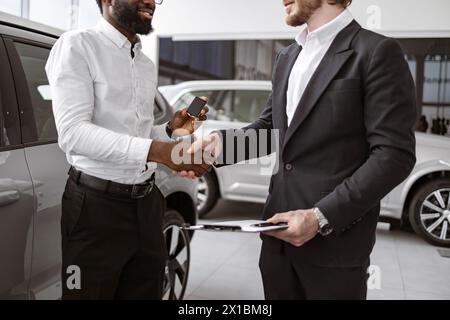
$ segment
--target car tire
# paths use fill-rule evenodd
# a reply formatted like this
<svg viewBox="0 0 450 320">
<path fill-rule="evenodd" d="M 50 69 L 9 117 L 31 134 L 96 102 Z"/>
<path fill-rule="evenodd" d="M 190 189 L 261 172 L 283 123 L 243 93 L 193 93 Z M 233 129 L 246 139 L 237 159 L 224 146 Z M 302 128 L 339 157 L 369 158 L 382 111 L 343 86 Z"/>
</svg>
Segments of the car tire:
<svg viewBox="0 0 450 320">
<path fill-rule="evenodd" d="M 169 208 L 165 213 L 163 223 L 163 231 L 168 253 L 168 259 L 165 267 L 163 289 L 163 299 L 168 300 L 182 300 L 185 293 L 188 281 L 190 262 L 190 237 L 187 231 L 181 229 L 185 221 L 181 214 L 175 210 Z"/>
<path fill-rule="evenodd" d="M 409 208 L 409 219 L 413 230 L 428 242 L 434 245 L 444 247 L 450 247 L 450 178 L 439 178 L 428 182 L 421 186 L 412 197 Z"/>
<path fill-rule="evenodd" d="M 197 208 L 198 214 L 200 218 L 204 218 L 213 208 L 216 204 L 219 198 L 219 191 L 217 179 L 213 172 L 207 172 L 204 176 L 199 178 L 197 197 L 198 197 L 197 202 Z"/>
</svg>

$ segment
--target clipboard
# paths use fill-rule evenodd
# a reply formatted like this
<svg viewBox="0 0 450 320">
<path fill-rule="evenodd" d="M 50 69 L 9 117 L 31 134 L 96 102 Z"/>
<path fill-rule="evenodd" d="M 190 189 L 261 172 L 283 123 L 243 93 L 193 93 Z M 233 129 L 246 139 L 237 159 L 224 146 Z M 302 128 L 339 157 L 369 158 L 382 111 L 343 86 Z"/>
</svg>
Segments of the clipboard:
<svg viewBox="0 0 450 320">
<path fill-rule="evenodd" d="M 184 230 L 197 231 L 234 232 L 256 233 L 270 231 L 288 229 L 288 224 L 286 223 L 272 224 L 262 220 L 241 220 L 237 221 L 228 221 L 222 222 L 201 224 L 192 226 L 188 224 L 184 224 L 182 228 Z"/>
</svg>

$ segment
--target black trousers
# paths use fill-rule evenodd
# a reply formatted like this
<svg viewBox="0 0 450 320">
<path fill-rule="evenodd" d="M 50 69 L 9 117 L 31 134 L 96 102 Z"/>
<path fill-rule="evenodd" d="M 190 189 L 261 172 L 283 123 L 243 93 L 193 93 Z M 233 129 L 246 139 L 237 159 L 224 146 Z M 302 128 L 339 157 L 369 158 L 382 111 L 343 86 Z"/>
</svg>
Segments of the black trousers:
<svg viewBox="0 0 450 320">
<path fill-rule="evenodd" d="M 265 299 L 270 300 L 365 300 L 367 296 L 367 286 L 369 261 L 363 266 L 358 267 L 344 268 L 314 266 L 302 261 L 292 261 L 286 254 L 284 250 L 277 251 L 266 248 L 263 243 L 261 251 L 259 265 L 263 281 Z"/>
<path fill-rule="evenodd" d="M 62 236 L 62 275 L 63 299 L 162 299 L 164 271 L 167 255 L 167 251 L 162 230 L 164 209 L 164 199 L 159 189 L 155 186 L 150 194 L 141 199 L 131 199 L 131 197 L 111 195 L 91 189 L 75 182 L 69 178 L 63 195 L 62 204 L 61 230 Z M 81 288 L 77 288 L 75 274 L 73 266 L 79 269 Z"/>
</svg>

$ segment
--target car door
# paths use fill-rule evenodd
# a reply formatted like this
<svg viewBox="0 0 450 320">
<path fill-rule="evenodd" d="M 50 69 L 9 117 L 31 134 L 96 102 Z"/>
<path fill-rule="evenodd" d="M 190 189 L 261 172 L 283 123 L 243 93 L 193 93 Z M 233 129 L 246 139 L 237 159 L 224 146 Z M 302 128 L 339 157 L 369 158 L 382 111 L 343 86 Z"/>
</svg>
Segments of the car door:
<svg viewBox="0 0 450 320">
<path fill-rule="evenodd" d="M 30 41 L 19 38 L 8 37 L 5 42 L 11 62 L 13 72 L 16 85 L 24 145 L 25 155 L 32 178 L 36 197 L 36 207 L 34 219 L 34 243 L 30 289 L 31 297 L 37 299 L 58 299 L 61 295 L 60 273 L 61 263 L 61 246 L 60 229 L 61 199 L 67 177 L 69 167 L 64 154 L 60 149 L 57 143 L 57 133 L 52 111 L 52 104 L 49 85 L 45 71 L 45 65 L 49 55 L 52 43 L 55 39 L 40 36 L 39 41 Z M 34 34 L 30 32 L 29 37 L 33 39 Z"/>
<path fill-rule="evenodd" d="M 31 177 L 26 163 L 25 154 L 21 140 L 19 114 L 17 106 L 16 95 L 10 65 L 2 37 L 0 36 L 0 158 L 0 300 L 7 299 L 28 299 L 28 292 L 31 264 L 33 237 L 33 214 L 35 207 L 35 197 Z"/>
<path fill-rule="evenodd" d="M 57 143 L 57 132 L 53 116 L 50 90 L 45 71 L 45 66 L 54 38 L 44 42 L 27 41 L 10 37 L 5 40 L 8 53 L 11 58 L 13 71 L 18 93 L 18 102 L 20 109 L 25 155 L 34 185 L 36 197 L 36 206 L 34 220 L 34 245 L 30 286 L 31 297 L 37 299 L 57 299 L 61 297 L 61 285 L 60 281 L 61 267 L 61 238 L 60 233 L 61 199 L 66 181 L 69 168 L 65 155 L 60 149 Z M 158 123 L 170 118 L 170 110 L 164 107 L 164 102 L 162 96 L 156 95 L 155 119 Z"/>
</svg>

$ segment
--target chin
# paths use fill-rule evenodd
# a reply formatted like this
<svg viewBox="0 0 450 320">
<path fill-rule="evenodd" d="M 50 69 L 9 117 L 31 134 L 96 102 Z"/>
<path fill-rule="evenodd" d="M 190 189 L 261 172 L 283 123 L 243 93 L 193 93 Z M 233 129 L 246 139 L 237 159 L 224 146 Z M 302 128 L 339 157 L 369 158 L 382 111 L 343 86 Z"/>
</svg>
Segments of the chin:
<svg viewBox="0 0 450 320">
<path fill-rule="evenodd" d="M 297 16 L 295 15 L 290 15 L 286 17 L 286 22 L 289 26 L 296 27 L 300 26 L 306 23 L 305 22 Z"/>
<path fill-rule="evenodd" d="M 150 34 L 153 30 L 152 24 L 150 23 L 146 23 L 148 24 L 141 24 L 135 25 L 134 30 L 136 34 L 145 35 L 146 35 Z"/>
</svg>

